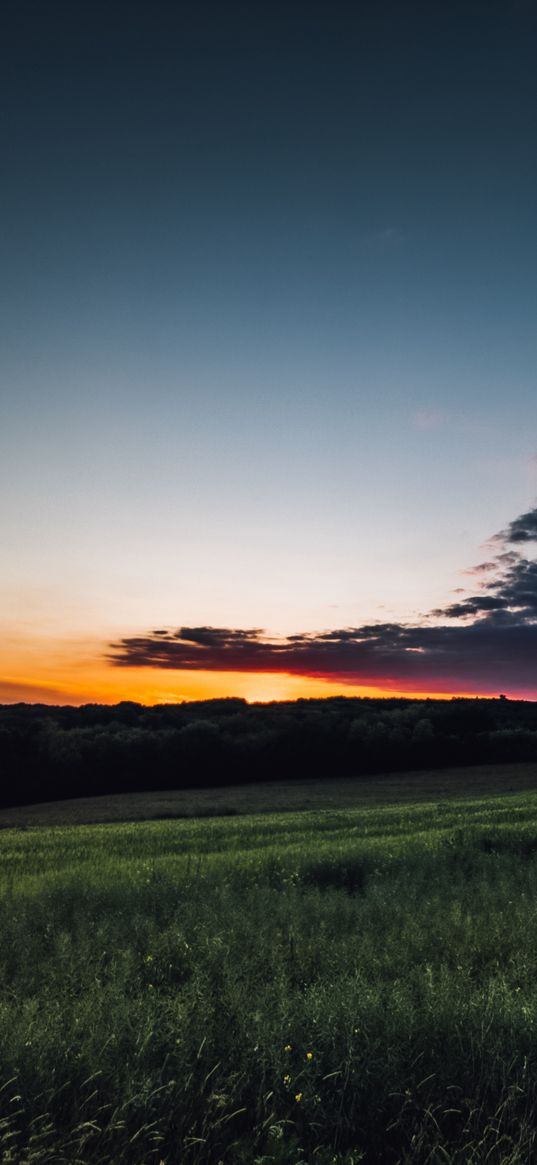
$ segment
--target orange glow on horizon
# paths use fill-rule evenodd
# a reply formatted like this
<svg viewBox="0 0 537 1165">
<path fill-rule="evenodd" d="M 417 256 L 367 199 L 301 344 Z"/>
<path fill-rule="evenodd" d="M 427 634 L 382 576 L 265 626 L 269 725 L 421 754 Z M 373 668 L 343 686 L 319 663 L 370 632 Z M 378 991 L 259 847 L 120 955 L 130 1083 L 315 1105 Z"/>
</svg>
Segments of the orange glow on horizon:
<svg viewBox="0 0 537 1165">
<path fill-rule="evenodd" d="M 88 703 L 114 704 L 126 699 L 145 705 L 186 702 L 231 697 L 244 698 L 248 703 L 293 700 L 301 698 L 322 698 L 338 696 L 379 698 L 450 699 L 456 696 L 469 698 L 495 696 L 498 692 L 411 690 L 374 684 L 355 684 L 279 673 L 197 672 L 177 672 L 138 668 L 120 670 L 102 666 L 85 670 L 83 677 L 72 669 L 45 676 L 36 673 L 22 676 L 0 677 L 0 703 L 30 703 L 82 705 Z"/>
</svg>

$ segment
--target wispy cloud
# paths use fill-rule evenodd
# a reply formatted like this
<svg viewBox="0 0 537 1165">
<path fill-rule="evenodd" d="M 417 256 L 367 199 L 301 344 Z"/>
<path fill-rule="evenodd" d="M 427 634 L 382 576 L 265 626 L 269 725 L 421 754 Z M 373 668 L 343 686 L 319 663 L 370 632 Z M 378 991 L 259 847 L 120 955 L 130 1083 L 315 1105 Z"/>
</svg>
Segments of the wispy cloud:
<svg viewBox="0 0 537 1165">
<path fill-rule="evenodd" d="M 13 680 L 9 678 L 0 677 L 0 703 L 13 703 L 17 702 L 26 703 L 40 703 L 49 704 L 53 702 L 61 704 L 70 702 L 70 693 L 68 689 L 58 687 L 50 684 L 28 681 Z"/>
<path fill-rule="evenodd" d="M 365 236 L 363 240 L 366 245 L 382 253 L 391 251 L 399 248 L 405 240 L 405 235 L 395 228 L 387 226 Z"/>
<path fill-rule="evenodd" d="M 413 423 L 415 428 L 425 432 L 437 430 L 445 426 L 449 419 L 448 415 L 444 410 L 426 409 L 421 409 L 416 412 L 413 417 Z"/>
<path fill-rule="evenodd" d="M 386 622 L 313 633 L 297 633 L 278 638 L 268 637 L 261 629 L 214 628 L 209 626 L 154 630 L 141 635 L 123 638 L 110 645 L 109 659 L 117 667 L 147 667 L 182 671 L 276 672 L 356 684 L 375 684 L 390 689 L 462 691 L 537 690 L 537 563 L 509 547 L 537 541 L 537 507 L 514 520 L 493 541 L 504 548 L 491 560 L 472 569 L 479 584 L 476 591 L 443 608 L 435 609 L 418 624 Z"/>
</svg>

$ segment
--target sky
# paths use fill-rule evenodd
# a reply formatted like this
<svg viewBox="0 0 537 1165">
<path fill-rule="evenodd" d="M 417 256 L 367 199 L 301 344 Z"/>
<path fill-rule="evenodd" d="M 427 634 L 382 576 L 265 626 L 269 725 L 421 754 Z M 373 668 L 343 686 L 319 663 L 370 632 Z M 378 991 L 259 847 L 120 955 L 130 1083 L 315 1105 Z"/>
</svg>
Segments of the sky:
<svg viewBox="0 0 537 1165">
<path fill-rule="evenodd" d="M 175 0 L 5 0 L 0 15 L 0 702 L 76 703 L 133 699 L 149 703 L 230 695 L 260 700 L 334 694 L 498 694 L 537 698 L 537 329 L 537 134 L 536 5 L 534 0 Z"/>
</svg>

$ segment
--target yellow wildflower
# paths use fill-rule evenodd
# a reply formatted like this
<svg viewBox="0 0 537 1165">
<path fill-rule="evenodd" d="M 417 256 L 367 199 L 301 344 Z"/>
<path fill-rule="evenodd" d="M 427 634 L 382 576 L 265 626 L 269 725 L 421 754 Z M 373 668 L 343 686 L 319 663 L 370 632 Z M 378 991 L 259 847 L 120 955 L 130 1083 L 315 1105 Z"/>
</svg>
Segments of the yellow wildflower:
<svg viewBox="0 0 537 1165">
<path fill-rule="evenodd" d="M 289 1074 L 285 1074 L 283 1078 L 283 1083 L 288 1086 L 291 1082 L 291 1078 Z"/>
<path fill-rule="evenodd" d="M 313 1052 L 311 1051 L 307 1051 L 306 1054 L 306 1058 L 309 1062 L 310 1061 L 313 1059 Z"/>
<path fill-rule="evenodd" d="M 292 1046 L 291 1044 L 287 1044 L 284 1049 L 285 1052 L 288 1053 L 292 1051 Z"/>
<path fill-rule="evenodd" d="M 303 1093 L 301 1092 L 299 1092 L 295 1094 L 295 1102 L 300 1103 L 302 1099 L 303 1095 Z"/>
</svg>

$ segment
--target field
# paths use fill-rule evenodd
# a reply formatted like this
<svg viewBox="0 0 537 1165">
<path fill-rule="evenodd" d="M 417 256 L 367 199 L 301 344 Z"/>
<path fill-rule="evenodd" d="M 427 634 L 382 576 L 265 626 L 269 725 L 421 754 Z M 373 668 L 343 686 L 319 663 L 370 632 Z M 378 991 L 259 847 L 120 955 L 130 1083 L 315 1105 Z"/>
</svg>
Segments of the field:
<svg viewBox="0 0 537 1165">
<path fill-rule="evenodd" d="M 511 764 L 473 765 L 467 768 L 461 767 L 379 774 L 357 778 L 333 777 L 321 779 L 264 782 L 224 786 L 110 794 L 11 806 L 0 806 L 0 828 L 8 826 L 61 825 L 152 820 L 307 810 L 362 808 L 391 803 L 397 804 L 532 790 L 537 788 L 537 763 L 517 763 Z"/>
<path fill-rule="evenodd" d="M 395 800 L 362 791 L 362 805 L 234 816 L 232 793 L 227 816 L 85 825 L 47 825 L 2 829 L 0 985 L 0 1162 L 4 1165 L 255 1165 L 354 1165 L 358 1162 L 508 1163 L 522 1165 L 537 1159 L 537 793 L 525 768 L 505 792 L 487 792 L 485 774 L 465 796 L 454 785 L 434 790 L 424 773 Z"/>
</svg>

